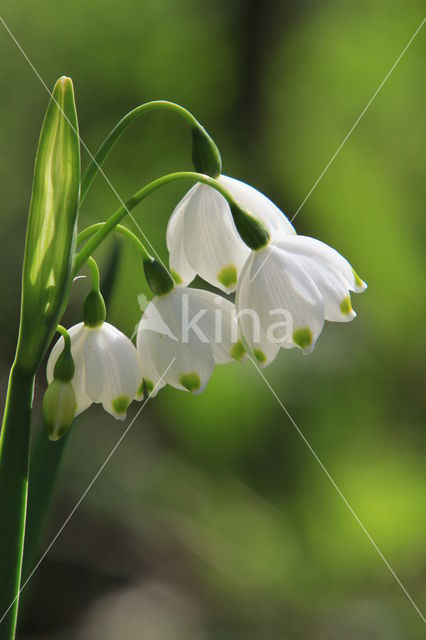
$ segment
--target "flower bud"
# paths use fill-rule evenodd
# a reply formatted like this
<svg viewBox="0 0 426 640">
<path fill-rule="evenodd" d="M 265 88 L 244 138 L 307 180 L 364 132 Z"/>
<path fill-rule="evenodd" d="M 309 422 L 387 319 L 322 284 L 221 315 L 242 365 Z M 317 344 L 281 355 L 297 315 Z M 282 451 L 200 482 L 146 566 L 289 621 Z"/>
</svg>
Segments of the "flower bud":
<svg viewBox="0 0 426 640">
<path fill-rule="evenodd" d="M 59 440 L 67 431 L 72 424 L 77 407 L 76 397 L 71 382 L 67 382 L 55 379 L 46 390 L 43 398 L 42 409 L 44 421 L 48 432 L 49 439 L 53 441 Z"/>
<path fill-rule="evenodd" d="M 207 175 L 216 178 L 220 175 L 222 167 L 222 163 L 219 150 L 215 143 L 205 129 L 200 126 L 193 126 L 191 130 L 193 143 L 192 154 L 193 165 L 196 171 Z"/>
<path fill-rule="evenodd" d="M 143 263 L 145 275 L 148 285 L 153 293 L 157 296 L 165 294 L 172 290 L 174 287 L 174 283 L 173 279 L 165 267 L 158 261 L 152 258 L 147 258 Z"/>
<path fill-rule="evenodd" d="M 236 203 L 230 205 L 232 216 L 238 232 L 245 244 L 253 250 L 258 250 L 266 246 L 270 239 L 269 233 L 261 220 L 253 215 Z"/>
<path fill-rule="evenodd" d="M 17 360 L 22 369 L 32 372 L 36 370 L 53 336 L 64 305 L 67 300 L 72 280 L 80 182 L 80 155 L 77 119 L 72 80 L 62 76 L 55 85 L 43 124 L 40 136 L 35 165 L 33 185 L 27 229 L 23 270 L 21 320 L 17 354 Z"/>
</svg>

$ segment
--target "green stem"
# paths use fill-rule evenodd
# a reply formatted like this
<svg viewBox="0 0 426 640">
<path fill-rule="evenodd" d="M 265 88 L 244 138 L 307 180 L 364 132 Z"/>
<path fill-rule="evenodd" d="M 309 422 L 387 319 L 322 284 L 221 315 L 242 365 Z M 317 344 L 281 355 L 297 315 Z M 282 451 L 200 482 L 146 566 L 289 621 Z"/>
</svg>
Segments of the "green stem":
<svg viewBox="0 0 426 640">
<path fill-rule="evenodd" d="M 66 348 L 71 349 L 71 339 L 69 333 L 66 329 L 66 328 L 59 324 L 58 323 L 56 330 L 64 338 L 65 346 Z"/>
<path fill-rule="evenodd" d="M 91 272 L 92 282 L 92 291 L 96 291 L 99 292 L 100 284 L 100 278 L 99 269 L 96 262 L 94 258 L 90 256 L 87 261 Z"/>
<path fill-rule="evenodd" d="M 0 441 L 0 613 L 0 640 L 12 640 L 15 636 L 23 552 L 28 484 L 30 427 L 34 380 L 34 374 L 19 368 L 15 361 L 11 369 Z"/>
<path fill-rule="evenodd" d="M 190 125 L 201 128 L 201 126 L 193 115 L 185 108 L 177 104 L 163 100 L 159 100 L 146 103 L 137 107 L 124 116 L 107 136 L 92 159 L 82 175 L 81 186 L 80 205 L 82 204 L 87 195 L 89 189 L 99 169 L 121 136 L 130 124 L 143 115 L 154 110 L 165 110 L 174 112 L 184 117 Z"/>
<path fill-rule="evenodd" d="M 115 227 L 114 231 L 121 234 L 131 240 L 137 250 L 141 255 L 143 260 L 149 260 L 153 258 L 146 249 L 142 242 L 138 239 L 136 235 L 126 227 L 119 224 Z M 83 230 L 78 236 L 77 241 L 77 245 L 81 244 L 85 240 L 92 236 L 96 232 L 104 226 L 105 222 L 100 222 L 92 225 Z"/>
<path fill-rule="evenodd" d="M 90 239 L 84 246 L 76 256 L 74 273 L 77 274 L 81 268 L 96 249 L 115 227 L 120 223 L 123 218 L 143 200 L 152 193 L 164 185 L 175 182 L 183 181 L 200 182 L 209 186 L 217 190 L 227 201 L 232 206 L 238 206 L 236 202 L 229 192 L 216 180 L 206 175 L 195 172 L 179 172 L 165 175 L 146 185 L 129 198 L 102 226 Z"/>
</svg>

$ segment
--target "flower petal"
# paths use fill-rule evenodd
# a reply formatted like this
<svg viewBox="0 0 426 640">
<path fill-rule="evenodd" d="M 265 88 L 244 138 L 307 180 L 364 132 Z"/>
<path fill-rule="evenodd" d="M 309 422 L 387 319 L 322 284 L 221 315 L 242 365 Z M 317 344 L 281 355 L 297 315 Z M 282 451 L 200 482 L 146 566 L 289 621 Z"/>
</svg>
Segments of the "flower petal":
<svg viewBox="0 0 426 640">
<path fill-rule="evenodd" d="M 228 293 L 235 290 L 237 284 L 239 273 L 250 252 L 249 248 L 244 243 L 239 236 L 234 223 L 230 209 L 225 199 L 213 188 L 199 183 L 192 191 L 191 196 L 187 201 L 184 213 L 184 234 L 183 241 L 185 254 L 190 265 L 206 281 Z"/>
<path fill-rule="evenodd" d="M 142 359 L 144 355 L 144 346 L 157 372 L 162 375 L 167 383 L 176 388 L 189 390 L 195 393 L 200 393 L 204 388 L 214 368 L 214 360 L 211 346 L 207 336 L 205 336 L 196 321 L 191 327 L 185 319 L 194 320 L 192 313 L 194 306 L 192 302 L 192 294 L 194 290 L 182 287 L 178 287 L 166 295 L 156 298 L 151 302 L 140 322 L 138 333 L 138 348 Z M 151 305 L 155 306 L 155 313 L 149 313 L 148 318 L 144 318 Z M 157 324 L 152 320 L 157 319 Z"/>
<path fill-rule="evenodd" d="M 322 242 L 313 238 L 299 235 L 295 237 L 280 238 L 278 242 L 283 249 L 296 255 L 303 261 L 303 265 L 315 281 L 318 266 L 321 265 L 330 273 L 334 273 L 335 277 L 345 288 L 358 293 L 364 291 L 367 287 L 366 283 L 359 278 L 347 260 L 334 249 Z"/>
<path fill-rule="evenodd" d="M 191 340 L 186 344 L 151 331 L 149 337 L 152 357 L 155 362 L 157 370 L 164 374 L 164 378 L 168 384 L 178 389 L 190 391 L 197 394 L 203 391 L 214 369 L 214 360 L 209 345 L 196 340 Z"/>
<path fill-rule="evenodd" d="M 184 219 L 185 211 L 192 198 L 194 193 L 197 189 L 199 185 L 194 185 L 181 200 L 176 207 L 173 212 L 168 223 L 166 237 L 167 246 L 170 256 L 169 260 L 170 264 L 170 270 L 178 283 L 188 284 L 195 278 L 196 272 L 189 264 L 185 254 L 184 245 Z"/>
<path fill-rule="evenodd" d="M 237 296 L 237 308 L 243 335 L 253 349 L 261 349 L 266 363 L 276 354 L 277 346 L 288 348 L 298 346 L 306 353 L 311 352 L 322 329 L 324 321 L 324 305 L 321 293 L 308 273 L 295 257 L 274 245 L 268 245 L 264 250 L 254 253 L 247 270 L 241 280 L 241 284 Z M 245 319 L 240 319 L 244 309 L 248 310 L 252 309 L 256 314 L 261 328 L 259 340 L 253 338 L 254 325 Z"/>
<path fill-rule="evenodd" d="M 84 345 L 88 330 L 84 327 L 84 323 L 79 323 L 68 330 L 71 340 L 71 351 L 75 365 L 75 371 L 72 383 L 77 403 L 76 416 L 88 408 L 93 403 L 86 392 L 86 379 L 85 364 L 83 354 Z M 64 344 L 63 338 L 61 336 L 54 346 L 50 354 L 47 365 L 46 374 L 47 380 L 50 385 L 53 380 L 54 367 L 59 356 L 62 352 Z"/>
<path fill-rule="evenodd" d="M 135 398 L 141 379 L 141 369 L 136 349 L 131 341 L 115 327 L 105 322 L 100 329 L 93 329 L 86 342 L 85 354 L 86 358 L 87 387 L 88 393 L 94 402 L 101 402 L 105 410 L 118 419 L 124 419 L 128 405 Z"/>
<path fill-rule="evenodd" d="M 204 290 L 178 287 L 173 294 L 180 299 L 180 314 L 183 323 L 186 323 L 190 330 L 196 332 L 200 339 L 210 345 L 214 360 L 218 364 L 223 364 L 232 361 L 234 351 L 241 339 L 237 321 L 235 305 L 221 296 Z"/>
<path fill-rule="evenodd" d="M 151 335 L 153 331 L 148 329 L 148 324 L 143 322 L 147 310 L 149 314 L 149 307 L 148 307 L 139 325 L 137 335 L 137 350 L 141 364 L 142 374 L 142 382 L 138 390 L 138 399 L 144 399 L 143 381 L 145 381 L 146 389 L 152 398 L 166 385 L 166 381 L 162 375 L 163 372 L 159 372 L 155 364 L 152 349 L 154 345 L 151 339 Z"/>
<path fill-rule="evenodd" d="M 243 338 L 249 347 L 258 364 L 262 367 L 266 366 L 274 360 L 279 351 L 280 345 L 269 340 L 264 327 L 268 325 L 269 319 L 266 315 L 267 311 L 264 305 L 263 294 L 259 287 L 253 286 L 250 282 L 256 270 L 252 267 L 256 256 L 256 252 L 253 252 L 245 265 L 241 274 L 236 296 L 236 305 L 238 321 Z M 262 256 L 264 252 L 260 252 Z"/>
</svg>

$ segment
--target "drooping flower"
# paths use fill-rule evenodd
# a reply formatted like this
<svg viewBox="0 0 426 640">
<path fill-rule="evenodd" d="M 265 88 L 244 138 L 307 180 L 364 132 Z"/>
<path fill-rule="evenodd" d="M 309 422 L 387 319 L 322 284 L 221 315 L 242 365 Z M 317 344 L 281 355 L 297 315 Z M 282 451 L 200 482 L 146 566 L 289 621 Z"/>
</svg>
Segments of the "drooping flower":
<svg viewBox="0 0 426 640">
<path fill-rule="evenodd" d="M 145 310 L 139 325 L 137 335 L 137 348 L 141 358 L 143 379 L 147 390 L 151 391 L 155 388 L 154 394 L 167 383 L 176 388 L 197 394 L 203 391 L 213 371 L 215 364 L 223 364 L 233 359 L 240 360 L 244 357 L 244 349 L 239 337 L 238 326 L 234 304 L 210 292 L 179 286 L 153 299 Z"/>
<path fill-rule="evenodd" d="M 167 244 L 170 254 L 170 267 L 177 277 L 177 281 L 187 286 L 198 273 L 206 281 L 228 293 L 235 290 L 240 272 L 250 253 L 250 249 L 243 242 L 236 229 L 229 205 L 223 196 L 212 187 L 199 183 L 192 187 L 176 207 L 170 219 L 167 230 Z M 217 179 L 231 194 L 235 200 L 263 222 L 272 237 L 292 235 L 296 233 L 290 222 L 275 204 L 259 191 L 243 182 L 221 174 Z"/>
<path fill-rule="evenodd" d="M 264 248 L 251 254 L 243 268 L 237 290 L 236 301 L 237 314 L 242 334 L 260 365 L 269 364 L 276 356 L 280 347 L 287 348 L 300 347 L 305 354 L 311 352 L 326 320 L 340 322 L 351 321 L 356 315 L 351 306 L 350 291 L 360 293 L 368 286 L 359 278 L 345 258 L 323 242 L 307 237 L 295 235 L 275 239 Z"/>
<path fill-rule="evenodd" d="M 117 419 L 123 420 L 126 416 L 127 407 L 136 396 L 141 379 L 141 371 L 138 355 L 135 347 L 125 335 L 109 323 L 105 322 L 95 327 L 88 327 L 82 322 L 70 328 L 69 333 L 71 340 L 71 351 L 75 364 L 75 374 L 71 381 L 74 391 L 77 405 L 75 415 L 79 414 L 86 409 L 93 403 L 102 403 L 103 408 Z M 62 336 L 52 349 L 47 365 L 47 380 L 50 386 L 53 378 L 55 364 L 63 348 L 64 342 Z"/>
</svg>

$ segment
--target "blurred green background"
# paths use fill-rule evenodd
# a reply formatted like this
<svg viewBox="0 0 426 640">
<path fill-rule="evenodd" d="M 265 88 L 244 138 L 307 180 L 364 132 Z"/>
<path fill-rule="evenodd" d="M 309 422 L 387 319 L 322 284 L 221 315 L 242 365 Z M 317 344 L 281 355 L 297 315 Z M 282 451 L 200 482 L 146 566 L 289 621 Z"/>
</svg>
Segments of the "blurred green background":
<svg viewBox="0 0 426 640">
<path fill-rule="evenodd" d="M 424 638 L 424 624 L 252 364 L 218 367 L 202 397 L 166 389 L 148 404 L 26 588 L 19 638 L 186 640 L 400 640 Z M 268 1 L 123 0 L 116 2 L 2 0 L 2 16 L 50 89 L 62 73 L 74 78 L 81 137 L 92 153 L 119 118 L 141 102 L 161 97 L 189 107 L 211 133 L 222 151 L 225 172 L 265 191 L 288 215 L 294 213 L 423 18 L 422 1 Z M 264 374 L 420 608 L 426 607 L 426 499 L 425 430 L 421 420 L 424 364 L 424 246 L 425 32 L 421 31 L 294 222 L 298 232 L 325 240 L 346 256 L 370 286 L 366 294 L 352 299 L 359 316 L 351 325 L 327 324 L 313 354 L 305 359 L 299 351 L 284 351 Z M 1 250 L 0 259 L 0 372 L 2 404 L 17 333 L 21 266 L 35 150 L 49 96 L 5 29 L 0 24 L 1 90 L 0 111 Z M 164 172 L 190 168 L 190 137 L 184 121 L 161 112 L 141 119 L 121 140 L 104 169 L 122 199 Z M 37 555 L 45 549 L 126 427 L 94 406 L 77 420 L 67 440 L 50 515 Z M 141 266 L 131 247 L 122 247 L 109 307 L 109 320 L 130 335 L 138 319 L 137 293 L 147 291 Z M 168 217 L 187 185 L 173 185 L 153 195 L 134 213 L 154 247 L 166 258 L 165 231 Z M 105 218 L 120 204 L 104 179 L 98 177 L 80 215 L 80 227 Z M 65 323 L 78 323 L 86 283 L 77 281 Z M 45 378 L 41 370 L 36 387 L 34 443 Z M 111 241 L 98 256 L 106 271 L 114 245 Z M 50 444 L 51 458 L 61 445 Z M 135 402 L 127 419 L 140 407 Z"/>
</svg>

